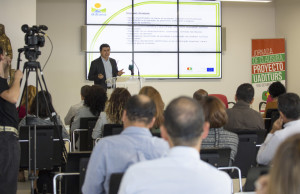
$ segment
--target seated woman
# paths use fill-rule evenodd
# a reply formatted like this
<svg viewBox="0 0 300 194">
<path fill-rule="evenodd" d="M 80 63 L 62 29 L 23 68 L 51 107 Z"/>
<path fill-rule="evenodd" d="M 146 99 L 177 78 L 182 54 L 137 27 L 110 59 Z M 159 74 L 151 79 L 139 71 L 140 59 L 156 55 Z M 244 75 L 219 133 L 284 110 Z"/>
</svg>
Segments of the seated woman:
<svg viewBox="0 0 300 194">
<path fill-rule="evenodd" d="M 30 108 L 30 115 L 28 115 L 30 123 L 26 123 L 26 117 L 21 120 L 18 127 L 30 124 L 31 125 L 52 125 L 55 123 L 54 122 L 50 120 L 51 114 L 55 112 L 56 112 L 53 106 L 52 101 L 52 99 L 51 94 L 45 91 L 40 91 L 35 97 Z M 68 138 L 69 140 L 69 135 L 61 121 L 59 115 L 56 115 L 57 119 L 58 125 L 62 125 L 62 137 L 64 138 Z M 49 115 L 48 110 L 48 108 L 49 107 L 51 113 Z M 38 105 L 37 106 L 36 101 L 38 101 Z M 44 94 L 46 98 L 46 102 L 44 96 Z M 48 102 L 48 107 L 46 106 Z M 38 114 L 37 111 L 37 107 L 38 109 Z"/>
<path fill-rule="evenodd" d="M 106 101 L 107 101 L 107 96 L 106 91 L 102 86 L 98 85 L 94 85 L 92 86 L 91 86 L 88 92 L 88 95 L 85 97 L 83 106 L 80 107 L 75 115 L 73 123 L 71 125 L 71 134 L 75 129 L 79 129 L 80 127 L 80 118 L 93 117 L 98 117 L 103 110 L 104 110 Z"/>
<path fill-rule="evenodd" d="M 289 138 L 283 142 L 277 150 L 272 162 L 272 166 L 270 170 L 269 175 L 265 175 L 261 176 L 255 185 L 257 194 L 293 194 L 300 193 L 299 180 L 300 182 L 300 133 Z"/>
<path fill-rule="evenodd" d="M 98 119 L 94 129 L 93 128 L 92 138 L 95 139 L 100 138 L 102 137 L 103 129 L 105 124 L 122 124 L 122 117 L 123 111 L 131 95 L 127 89 L 125 88 L 116 88 L 112 93 L 109 100 L 106 108 L 104 112 L 101 112 Z"/>
<path fill-rule="evenodd" d="M 268 109 L 276 109 L 278 108 L 277 104 L 278 96 L 280 96 L 282 94 L 286 93 L 286 91 L 285 87 L 281 82 L 277 81 L 278 82 L 274 82 L 269 86 L 268 91 L 273 101 L 267 102 L 263 116 L 263 118 L 266 118 L 266 114 Z"/>
<path fill-rule="evenodd" d="M 223 127 L 226 123 L 228 118 L 226 113 L 226 109 L 225 106 L 222 101 L 221 101 L 217 98 L 213 96 L 206 96 L 201 102 L 203 108 L 205 116 L 205 120 L 209 122 L 210 124 L 209 134 L 208 134 L 207 138 L 202 141 L 201 149 L 210 148 L 231 148 L 231 152 L 230 157 L 231 161 L 234 161 L 237 152 L 238 144 L 239 140 L 237 134 L 228 131 L 223 129 Z"/>
<path fill-rule="evenodd" d="M 153 100 L 156 106 L 156 114 L 155 119 L 156 119 L 154 124 L 151 130 L 154 133 L 160 133 L 160 126 L 164 121 L 164 117 L 163 115 L 164 111 L 164 107 L 165 105 L 160 94 L 154 87 L 150 86 L 145 86 L 140 90 L 139 94 L 142 94 L 147 96 L 152 100 Z"/>
</svg>

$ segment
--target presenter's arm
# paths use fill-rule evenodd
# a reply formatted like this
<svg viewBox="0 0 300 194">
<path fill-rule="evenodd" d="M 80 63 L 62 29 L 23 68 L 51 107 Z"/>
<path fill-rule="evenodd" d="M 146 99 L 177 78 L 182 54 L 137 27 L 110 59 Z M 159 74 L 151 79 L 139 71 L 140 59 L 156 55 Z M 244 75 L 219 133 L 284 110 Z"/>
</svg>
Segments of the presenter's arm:
<svg viewBox="0 0 300 194">
<path fill-rule="evenodd" d="M 9 102 L 14 104 L 17 103 L 20 93 L 20 80 L 22 79 L 23 75 L 23 73 L 19 70 L 18 69 L 15 73 L 14 81 L 12 85 L 9 89 L 4 91 L 0 94 L 1 98 L 2 98 Z"/>
</svg>

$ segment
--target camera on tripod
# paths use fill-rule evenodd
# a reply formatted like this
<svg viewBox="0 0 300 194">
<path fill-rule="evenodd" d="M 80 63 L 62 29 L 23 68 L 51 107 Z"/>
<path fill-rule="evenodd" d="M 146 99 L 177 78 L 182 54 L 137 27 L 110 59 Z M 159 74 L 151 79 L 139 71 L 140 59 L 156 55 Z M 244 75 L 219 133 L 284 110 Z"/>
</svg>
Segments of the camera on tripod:
<svg viewBox="0 0 300 194">
<path fill-rule="evenodd" d="M 40 26 L 33 25 L 35 26 L 30 27 L 26 24 L 24 24 L 21 28 L 24 33 L 26 33 L 25 38 L 25 44 L 28 45 L 24 47 L 25 55 L 26 59 L 30 62 L 35 62 L 37 59 L 40 54 L 41 56 L 41 52 L 39 51 L 39 47 L 43 47 L 45 43 L 44 32 L 42 32 L 48 30 L 48 27 L 44 25 L 38 25 Z"/>
</svg>

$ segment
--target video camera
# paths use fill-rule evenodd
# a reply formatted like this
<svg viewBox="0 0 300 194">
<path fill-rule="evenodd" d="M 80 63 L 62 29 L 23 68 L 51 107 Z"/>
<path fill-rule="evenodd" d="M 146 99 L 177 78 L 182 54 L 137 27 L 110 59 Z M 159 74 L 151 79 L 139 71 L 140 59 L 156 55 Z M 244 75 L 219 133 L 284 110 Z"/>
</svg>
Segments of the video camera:
<svg viewBox="0 0 300 194">
<path fill-rule="evenodd" d="M 48 30 L 48 27 L 44 25 L 38 25 L 40 26 L 33 25 L 35 26 L 30 27 L 26 24 L 23 24 L 21 28 L 24 33 L 26 33 L 25 38 L 25 44 L 28 45 L 24 47 L 25 55 L 26 59 L 30 62 L 35 62 L 37 59 L 40 54 L 41 56 L 41 52 L 39 51 L 39 47 L 43 47 L 45 43 L 44 32 L 42 32 Z"/>
</svg>

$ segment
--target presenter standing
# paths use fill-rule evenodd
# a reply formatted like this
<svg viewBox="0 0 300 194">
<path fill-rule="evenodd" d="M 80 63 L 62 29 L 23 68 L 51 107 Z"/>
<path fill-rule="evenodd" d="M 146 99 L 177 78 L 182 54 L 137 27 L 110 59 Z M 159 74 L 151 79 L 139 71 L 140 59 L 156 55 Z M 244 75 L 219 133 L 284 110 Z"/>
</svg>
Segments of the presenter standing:
<svg viewBox="0 0 300 194">
<path fill-rule="evenodd" d="M 124 74 L 123 69 L 119 71 L 117 65 L 116 60 L 109 57 L 110 55 L 110 46 L 107 44 L 102 44 L 100 47 L 100 52 L 101 56 L 97 59 L 93 61 L 92 60 L 88 77 L 89 80 L 94 81 L 94 84 L 100 85 L 104 87 L 105 89 L 109 89 L 113 87 L 110 83 L 106 83 L 106 80 L 108 80 L 113 77 L 122 76 L 120 75 Z"/>
</svg>

